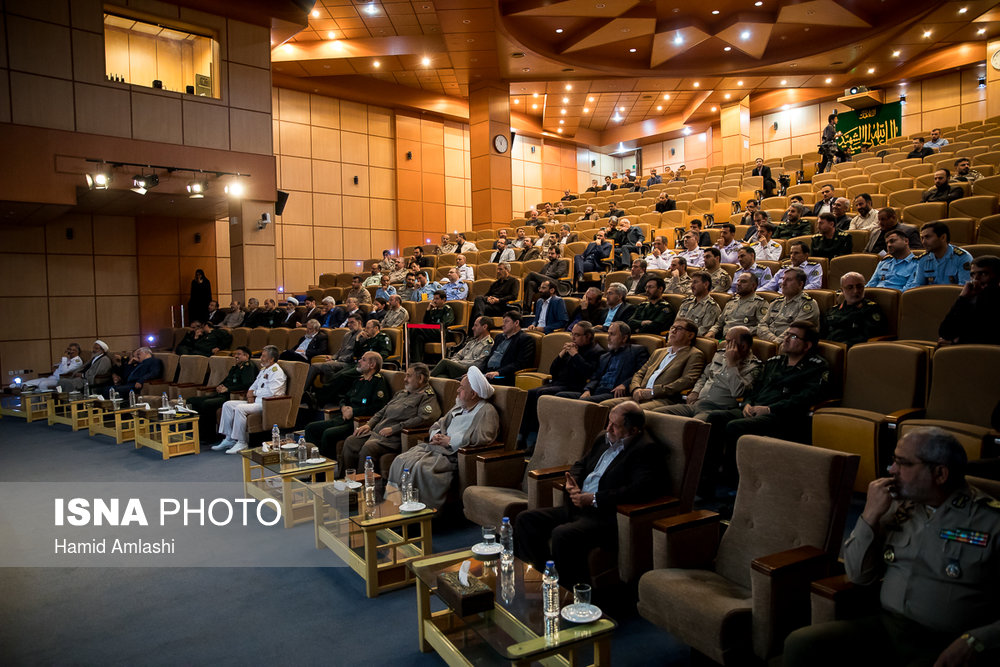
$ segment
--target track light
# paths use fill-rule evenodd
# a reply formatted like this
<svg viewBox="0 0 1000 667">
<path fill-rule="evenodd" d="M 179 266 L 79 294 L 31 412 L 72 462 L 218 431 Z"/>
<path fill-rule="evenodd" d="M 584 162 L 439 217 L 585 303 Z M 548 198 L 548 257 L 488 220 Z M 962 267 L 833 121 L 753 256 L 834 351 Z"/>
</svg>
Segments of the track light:
<svg viewBox="0 0 1000 667">
<path fill-rule="evenodd" d="M 225 186 L 225 193 L 230 196 L 235 198 L 239 198 L 243 196 L 245 190 L 243 184 L 239 180 L 235 179 L 232 182 Z"/>
<path fill-rule="evenodd" d="M 145 195 L 149 189 L 156 187 L 159 183 L 158 175 L 154 174 L 149 175 L 135 175 L 132 180 L 132 185 L 131 190 L 141 195 Z"/>
<path fill-rule="evenodd" d="M 91 190 L 106 190 L 110 187 L 110 183 L 112 179 L 111 171 L 102 168 L 94 173 L 86 175 L 86 178 L 88 186 Z"/>
<path fill-rule="evenodd" d="M 186 187 L 189 194 L 189 198 L 196 199 L 204 198 L 204 194 L 207 189 L 207 184 L 205 181 L 193 180 L 188 183 Z"/>
</svg>

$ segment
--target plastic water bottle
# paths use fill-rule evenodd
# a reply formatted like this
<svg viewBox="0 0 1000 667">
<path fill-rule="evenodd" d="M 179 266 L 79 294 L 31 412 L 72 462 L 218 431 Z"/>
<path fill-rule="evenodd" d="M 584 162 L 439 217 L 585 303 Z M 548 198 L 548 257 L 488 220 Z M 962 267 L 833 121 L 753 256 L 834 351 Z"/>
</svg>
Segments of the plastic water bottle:
<svg viewBox="0 0 1000 667">
<path fill-rule="evenodd" d="M 89 397 L 90 393 L 89 383 L 85 380 L 84 379 L 83 390 L 83 394 L 82 394 L 84 398 Z"/>
<path fill-rule="evenodd" d="M 308 456 L 308 447 L 306 441 L 304 437 L 300 437 L 298 442 L 297 453 L 297 459 L 299 464 L 303 464 L 307 460 Z"/>
<path fill-rule="evenodd" d="M 117 393 L 113 387 L 111 389 L 110 387 L 108 394 L 109 400 L 113 402 L 118 398 Z"/>
<path fill-rule="evenodd" d="M 165 410 L 169 410 L 169 400 L 166 392 L 163 392 L 161 398 L 161 407 Z"/>
<path fill-rule="evenodd" d="M 513 564 L 514 555 L 513 550 L 514 545 L 513 540 L 513 526 L 511 525 L 509 517 L 504 516 L 502 520 L 499 533 L 501 549 L 501 564 L 505 567 Z"/>
<path fill-rule="evenodd" d="M 412 496 L 411 489 L 412 491 L 412 480 L 410 471 L 408 468 L 404 468 L 400 478 L 399 486 L 401 494 L 401 501 L 405 503 L 409 502 Z"/>
<path fill-rule="evenodd" d="M 274 424 L 272 428 L 272 436 L 271 445 L 272 449 L 276 451 L 280 449 L 281 441 L 280 429 L 277 424 Z"/>
<path fill-rule="evenodd" d="M 364 483 L 366 490 L 375 486 L 375 477 L 374 464 L 371 456 L 366 456 L 364 467 Z"/>
<path fill-rule="evenodd" d="M 544 571 L 542 579 L 543 585 L 543 597 L 544 613 L 545 617 L 557 617 L 560 613 L 558 575 L 554 565 L 554 561 L 546 561 L 546 567 Z"/>
<path fill-rule="evenodd" d="M 135 391 L 134 390 L 130 390 L 129 397 L 129 405 L 132 409 L 133 408 L 135 407 L 137 402 L 136 397 Z"/>
</svg>

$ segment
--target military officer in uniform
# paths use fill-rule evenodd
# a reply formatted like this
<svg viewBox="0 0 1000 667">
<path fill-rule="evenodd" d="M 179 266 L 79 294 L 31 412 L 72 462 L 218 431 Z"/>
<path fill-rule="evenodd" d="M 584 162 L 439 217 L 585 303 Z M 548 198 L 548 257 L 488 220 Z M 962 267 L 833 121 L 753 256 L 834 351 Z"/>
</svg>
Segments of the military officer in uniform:
<svg viewBox="0 0 1000 667">
<path fill-rule="evenodd" d="M 748 246 L 740 249 L 737 256 L 738 266 L 734 276 L 734 282 L 728 291 L 733 294 L 737 293 L 737 286 L 735 280 L 741 274 L 745 272 L 751 272 L 755 277 L 757 286 L 770 281 L 772 276 L 770 268 L 756 263 L 756 253 L 752 247 Z"/>
<path fill-rule="evenodd" d="M 445 292 L 441 290 L 436 290 L 433 295 L 430 305 L 424 315 L 423 323 L 437 325 L 445 330 L 455 322 L 455 315 L 451 306 L 446 303 L 447 299 Z M 409 332 L 409 362 L 422 362 L 425 343 L 440 341 L 440 329 L 416 329 Z"/>
<path fill-rule="evenodd" d="M 826 312 L 826 333 L 823 339 L 844 343 L 849 347 L 885 333 L 886 323 L 881 307 L 874 301 L 864 298 L 865 292 L 864 277 L 858 272 L 850 272 L 841 277 L 841 289 L 843 296 L 841 302 Z"/>
<path fill-rule="evenodd" d="M 305 427 L 305 437 L 308 442 L 318 446 L 322 455 L 330 459 L 337 458 L 336 445 L 354 431 L 354 418 L 371 416 L 383 407 L 390 399 L 392 392 L 388 382 L 381 373 L 382 358 L 377 352 L 369 351 L 363 354 L 358 363 L 358 375 L 347 389 L 340 402 L 340 413 L 332 418 L 313 422 Z"/>
<path fill-rule="evenodd" d="M 458 349 L 453 351 L 452 357 L 440 361 L 431 372 L 431 377 L 443 377 L 451 379 L 459 379 L 466 374 L 470 366 L 477 364 L 488 356 L 492 349 L 494 342 L 488 331 L 492 321 L 483 316 L 476 319 L 472 324 L 472 334 Z"/>
<path fill-rule="evenodd" d="M 195 396 L 187 400 L 189 407 L 197 411 L 199 415 L 199 434 L 202 441 L 209 441 L 209 434 L 214 433 L 218 409 L 229 399 L 232 392 L 244 392 L 251 386 L 257 374 L 257 370 L 250 361 L 251 353 L 250 349 L 245 346 L 240 346 L 232 353 L 236 362 L 230 369 L 225 379 L 214 388 L 216 393 L 208 396 Z"/>
<path fill-rule="evenodd" d="M 884 666 L 907 665 L 1000 665 L 1000 502 L 969 485 L 965 478 L 967 455 L 955 436 L 936 428 L 913 429 L 897 443 L 888 476 L 870 482 L 865 508 L 844 547 L 844 559 L 848 580 L 863 587 L 880 583 L 881 609 L 871 616 L 808 626 L 790 634 L 785 643 L 784 662 L 785 667 L 829 667 L 860 663 Z"/>
<path fill-rule="evenodd" d="M 704 252 L 705 271 L 710 275 L 712 283 L 711 287 L 711 291 L 716 292 L 726 292 L 730 287 L 732 282 L 732 278 L 728 271 L 721 267 L 721 252 L 719 248 L 713 246 L 705 249 Z"/>
<path fill-rule="evenodd" d="M 359 461 L 363 461 L 370 455 L 378 472 L 380 457 L 384 454 L 402 451 L 401 434 L 404 429 L 430 425 L 441 416 L 441 408 L 433 389 L 429 384 L 429 369 L 425 364 L 415 363 L 410 365 L 405 374 L 404 389 L 394 394 L 391 400 L 368 421 L 348 437 L 338 458 L 339 470 L 358 467 Z"/>
<path fill-rule="evenodd" d="M 796 268 L 802 270 L 807 277 L 804 289 L 820 289 L 822 285 L 822 268 L 820 264 L 809 259 L 809 248 L 803 241 L 794 241 L 789 246 L 789 260 L 783 262 L 782 267 L 771 280 L 759 286 L 757 291 L 775 291 L 782 293 L 783 274 L 790 268 Z"/>
<path fill-rule="evenodd" d="M 691 276 L 691 285 L 692 295 L 683 301 L 678 311 L 677 317 L 691 320 L 698 326 L 698 336 L 704 336 L 718 322 L 721 312 L 719 305 L 710 294 L 711 286 L 711 277 L 706 271 L 700 271 Z"/>
<path fill-rule="evenodd" d="M 758 239 L 748 247 L 754 248 L 756 258 L 767 261 L 778 261 L 782 253 L 782 245 L 771 239 L 776 227 L 772 223 L 764 221 L 758 225 Z"/>
<path fill-rule="evenodd" d="M 251 414 L 259 414 L 263 412 L 263 399 L 268 397 L 283 396 L 286 390 L 287 377 L 277 361 L 280 353 L 276 346 L 268 345 L 262 349 L 260 361 L 261 370 L 247 391 L 246 400 L 228 400 L 223 405 L 218 428 L 218 432 L 224 436 L 223 440 L 211 448 L 216 451 L 225 450 L 225 454 L 236 454 L 248 448 L 248 435 L 247 422 Z"/>
<path fill-rule="evenodd" d="M 632 317 L 627 323 L 634 333 L 649 333 L 658 334 L 669 329 L 675 318 L 675 314 L 663 296 L 665 284 L 662 278 L 654 276 L 647 281 L 646 290 L 648 301 L 639 305 L 633 313 Z"/>
<path fill-rule="evenodd" d="M 917 260 L 917 267 L 913 276 L 904 289 L 925 285 L 963 285 L 969 281 L 972 257 L 966 250 L 950 244 L 950 230 L 945 222 L 930 222 L 923 225 L 920 230 L 921 243 L 927 252 Z"/>
<path fill-rule="evenodd" d="M 910 250 L 907 238 L 902 232 L 894 229 L 886 232 L 884 236 L 887 254 L 878 264 L 866 287 L 883 287 L 902 291 L 913 276 L 917 268 L 918 259 Z"/>
<path fill-rule="evenodd" d="M 354 357 L 360 359 L 365 352 L 371 351 L 376 352 L 381 355 L 383 361 L 389 357 L 393 351 L 393 343 L 391 338 L 385 333 L 381 331 L 381 324 L 377 319 L 367 321 L 363 329 L 359 334 L 355 344 L 355 348 Z"/>
<path fill-rule="evenodd" d="M 810 254 L 815 257 L 822 257 L 831 260 L 835 257 L 850 254 L 852 250 L 852 243 L 851 236 L 845 231 L 838 230 L 836 226 L 836 217 L 831 213 L 824 213 L 819 216 L 818 225 L 818 233 L 812 236 Z"/>
<path fill-rule="evenodd" d="M 666 283 L 665 292 L 672 294 L 691 294 L 691 282 L 690 277 L 687 271 L 687 260 L 682 256 L 676 255 L 671 258 L 670 268 L 668 272 L 668 279 Z"/>
<path fill-rule="evenodd" d="M 735 285 L 737 290 L 736 295 L 726 303 L 717 322 L 707 333 L 708 337 L 718 339 L 725 336 L 733 326 L 742 326 L 747 328 L 751 335 L 756 335 L 759 323 L 764 319 L 768 311 L 768 302 L 762 297 L 756 293 L 757 278 L 752 272 L 745 272 L 737 276 Z"/>
<path fill-rule="evenodd" d="M 797 321 L 807 321 L 819 329 L 820 315 L 816 302 L 803 290 L 806 279 L 805 271 L 792 266 L 783 273 L 782 295 L 770 303 L 767 313 L 759 325 L 757 335 L 761 339 L 780 344 L 783 336 L 791 323 Z"/>
</svg>

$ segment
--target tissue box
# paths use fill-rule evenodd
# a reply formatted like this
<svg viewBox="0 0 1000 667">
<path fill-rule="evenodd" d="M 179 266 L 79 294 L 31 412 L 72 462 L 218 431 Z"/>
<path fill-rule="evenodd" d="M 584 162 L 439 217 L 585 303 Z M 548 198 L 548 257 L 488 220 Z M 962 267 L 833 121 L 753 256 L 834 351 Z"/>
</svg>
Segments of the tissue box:
<svg viewBox="0 0 1000 667">
<path fill-rule="evenodd" d="M 279 450 L 272 450 L 265 452 L 260 448 L 253 448 L 250 452 L 251 460 L 262 465 L 272 465 L 280 463 L 281 451 Z"/>
<path fill-rule="evenodd" d="M 448 606 L 453 612 L 462 617 L 491 610 L 494 605 L 494 593 L 492 589 L 476 577 L 469 575 L 469 587 L 462 585 L 459 580 L 459 572 L 445 572 L 437 574 L 437 594 Z"/>
</svg>

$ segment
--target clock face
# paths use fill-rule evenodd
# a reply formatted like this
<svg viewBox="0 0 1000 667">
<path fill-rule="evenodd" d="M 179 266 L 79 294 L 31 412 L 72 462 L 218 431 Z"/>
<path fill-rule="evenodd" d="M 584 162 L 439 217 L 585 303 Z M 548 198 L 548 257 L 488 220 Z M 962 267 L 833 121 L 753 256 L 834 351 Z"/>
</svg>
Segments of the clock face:
<svg viewBox="0 0 1000 667">
<path fill-rule="evenodd" d="M 992 67 L 996 70 L 1000 70 L 1000 49 L 992 54 L 991 59 L 991 63 Z"/>
<path fill-rule="evenodd" d="M 504 153 L 507 151 L 509 142 L 506 136 L 498 134 L 494 138 L 494 145 L 496 150 L 500 153 Z"/>
</svg>

